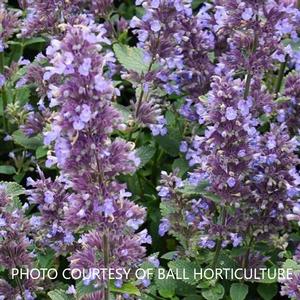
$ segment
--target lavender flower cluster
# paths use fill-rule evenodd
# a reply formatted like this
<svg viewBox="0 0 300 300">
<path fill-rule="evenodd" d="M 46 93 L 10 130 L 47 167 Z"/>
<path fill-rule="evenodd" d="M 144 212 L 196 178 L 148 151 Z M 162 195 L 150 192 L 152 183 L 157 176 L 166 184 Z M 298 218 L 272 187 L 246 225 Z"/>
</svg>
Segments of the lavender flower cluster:
<svg viewBox="0 0 300 300">
<path fill-rule="evenodd" d="M 70 258 L 71 267 L 85 269 L 96 267 L 136 267 L 145 257 L 145 248 L 143 244 L 152 243 L 146 230 L 134 233 L 144 221 L 146 210 L 134 204 L 128 199 L 131 195 L 124 184 L 119 183 L 115 178 L 120 174 L 132 174 L 140 162 L 133 149 L 133 145 L 119 138 L 111 138 L 111 134 L 116 130 L 124 130 L 120 115 L 112 105 L 112 99 L 119 94 L 105 73 L 106 64 L 114 59 L 110 52 L 102 53 L 102 44 L 108 42 L 104 36 L 105 30 L 102 25 L 97 26 L 71 25 L 66 28 L 64 37 L 60 40 L 53 40 L 47 50 L 49 63 L 44 74 L 44 81 L 50 80 L 48 95 L 51 107 L 57 107 L 49 131 L 44 133 L 44 141 L 47 146 L 53 143 L 53 152 L 48 157 L 47 165 L 57 164 L 61 174 L 53 183 L 43 178 L 39 181 L 30 183 L 32 187 L 30 200 L 39 205 L 41 217 L 30 220 L 37 226 L 38 236 L 46 236 L 48 245 L 59 253 L 67 247 L 71 247 L 76 242 L 74 235 L 80 232 L 77 249 Z M 46 227 L 49 233 L 43 233 Z M 51 218 L 53 211 L 56 216 Z"/>
<path fill-rule="evenodd" d="M 27 235 L 29 231 L 30 227 L 28 220 L 25 217 L 24 212 L 22 209 L 14 207 L 12 201 L 14 200 L 7 194 L 7 188 L 4 184 L 0 184 L 0 242 L 0 261 L 2 268 L 6 269 L 10 274 L 12 268 L 31 268 L 34 264 L 34 254 L 30 249 L 32 242 Z M 10 283 L 4 279 L 0 279 L 0 294 L 3 299 L 25 299 L 24 297 L 29 300 L 34 299 L 34 292 L 36 288 L 36 283 L 30 279 L 26 279 L 22 282 L 18 281 L 13 284 Z"/>
<path fill-rule="evenodd" d="M 20 10 L 12 9 L 6 0 L 0 5 L 0 82 L 4 133 L 8 142 L 17 142 L 15 128 L 18 121 L 23 146 L 29 140 L 42 138 L 43 142 L 35 152 L 47 150 L 44 161 L 37 157 L 29 162 L 36 165 L 38 176 L 27 177 L 26 204 L 17 207 L 5 184 L 0 183 L 0 263 L 6 271 L 5 280 L 0 278 L 0 299 L 36 299 L 38 292 L 48 290 L 44 284 L 30 280 L 12 280 L 9 270 L 13 268 L 30 268 L 37 264 L 37 254 L 52 251 L 55 259 L 66 258 L 72 270 L 98 268 L 139 268 L 143 263 L 155 260 L 156 268 L 160 263 L 147 252 L 156 249 L 147 228 L 158 229 L 158 234 L 172 242 L 165 244 L 181 258 L 199 261 L 200 255 L 206 255 L 205 265 L 218 266 L 221 251 L 242 250 L 232 259 L 245 268 L 267 265 L 275 257 L 279 266 L 284 258 L 290 258 L 291 232 L 295 232 L 294 223 L 300 224 L 300 178 L 298 170 L 300 78 L 298 73 L 300 66 L 299 36 L 300 12 L 295 1 L 263 0 L 217 0 L 204 2 L 196 9 L 192 0 L 137 0 L 135 9 L 139 14 L 125 20 L 111 0 L 20 1 Z M 91 276 L 83 281 L 84 286 L 92 287 L 92 292 L 82 299 L 110 299 L 112 286 L 119 299 L 137 299 L 121 289 L 129 283 L 143 291 L 151 284 L 150 280 L 124 282 L 120 280 L 112 282 Z M 31 63 L 22 58 L 26 40 L 33 44 L 36 37 L 43 37 L 42 42 L 49 44 Z M 23 89 L 31 93 L 35 108 L 25 104 L 21 116 L 13 123 L 4 114 L 13 115 Z M 299 300 L 299 274 L 295 272 L 293 279 L 284 281 L 281 294 Z M 11 45 L 19 45 L 21 50 L 17 59 L 9 57 Z M 160 224 L 152 224 L 160 215 L 150 216 L 159 201 L 161 215 Z M 79 292 L 71 285 L 66 293 L 75 295 Z M 299 246 L 293 260 L 300 263 Z M 263 244 L 273 248 L 261 251 Z M 8 89 L 16 89 L 20 94 L 14 94 Z M 137 39 L 135 48 L 130 46 Z M 18 43 L 9 43 L 14 38 Z"/>
<path fill-rule="evenodd" d="M 173 195 L 184 192 L 177 184 L 170 185 L 170 179 L 166 181 L 166 174 L 162 174 L 161 186 L 158 187 L 159 195 L 173 208 L 166 212 L 159 229 L 161 234 L 168 232 L 178 238 L 186 249 L 190 247 L 180 238 L 180 234 L 185 234 L 185 227 L 190 226 L 190 234 L 196 227 L 199 231 L 194 235 L 200 248 L 216 249 L 216 261 L 218 257 L 219 248 L 244 246 L 250 249 L 260 240 L 268 241 L 287 227 L 288 219 L 299 220 L 296 215 L 291 214 L 292 210 L 297 211 L 299 194 L 299 177 L 296 167 L 300 162 L 296 154 L 298 146 L 296 135 L 297 126 L 292 116 L 296 116 L 297 96 L 297 75 L 289 75 L 282 94 L 283 101 L 274 101 L 281 89 L 283 76 L 288 64 L 291 68 L 294 63 L 290 46 L 284 46 L 283 40 L 287 38 L 298 40 L 297 32 L 298 28 L 299 12 L 293 5 L 271 1 L 217 1 L 215 9 L 206 22 L 207 27 L 214 32 L 215 56 L 218 60 L 211 78 L 210 91 L 195 102 L 188 100 L 181 110 L 183 116 L 199 124 L 200 128 L 205 126 L 204 134 L 196 134 L 181 143 L 180 149 L 188 161 L 191 168 L 186 181 L 180 185 L 197 186 L 206 181 L 210 184 L 204 191 L 202 198 L 182 201 L 182 197 Z M 264 80 L 270 71 L 279 70 L 275 89 L 268 87 Z M 172 217 L 180 205 L 184 224 L 179 229 L 178 218 Z M 262 131 L 267 118 L 269 128 L 267 132 Z M 243 262 L 251 265 L 249 253 Z M 212 11 L 212 6 L 205 7 Z M 200 87 L 197 95 L 201 95 Z M 211 193 L 216 197 L 210 198 Z M 279 61 L 281 65 L 278 70 Z"/>
</svg>

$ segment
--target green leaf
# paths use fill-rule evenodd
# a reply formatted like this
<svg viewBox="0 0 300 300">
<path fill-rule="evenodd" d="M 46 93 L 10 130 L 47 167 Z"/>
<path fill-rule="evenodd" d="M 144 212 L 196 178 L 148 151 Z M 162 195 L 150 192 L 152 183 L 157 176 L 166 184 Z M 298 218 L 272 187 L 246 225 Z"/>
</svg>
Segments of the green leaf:
<svg viewBox="0 0 300 300">
<path fill-rule="evenodd" d="M 197 263 L 186 260 L 181 259 L 177 259 L 179 260 L 172 261 L 168 263 L 169 268 L 173 270 L 173 272 L 177 272 L 178 278 L 182 279 L 182 281 L 188 284 L 193 285 L 197 284 L 198 280 L 195 275 L 195 271 L 199 270 Z"/>
<path fill-rule="evenodd" d="M 179 155 L 179 148 L 182 137 L 179 131 L 175 129 L 168 129 L 168 134 L 164 136 L 156 136 L 155 139 L 163 150 L 168 154 L 171 156 L 175 157 Z"/>
<path fill-rule="evenodd" d="M 22 207 L 22 203 L 20 201 L 18 196 L 19 196 L 25 193 L 25 189 L 20 185 L 14 182 L 2 182 L 4 181 L 0 182 L 0 185 L 4 185 L 5 186 L 7 195 L 11 197 L 13 199 L 11 207 L 12 209 L 16 208 L 20 208 Z"/>
<path fill-rule="evenodd" d="M 28 103 L 30 95 L 30 90 L 29 88 L 25 86 L 26 87 L 22 87 L 15 90 L 15 97 L 16 99 L 20 105 L 21 106 L 26 105 L 24 104 Z"/>
<path fill-rule="evenodd" d="M 110 291 L 112 292 L 124 294 L 134 295 L 139 296 L 141 295 L 139 289 L 132 283 L 124 283 L 121 288 L 116 288 L 114 284 L 112 282 L 110 286 Z"/>
<path fill-rule="evenodd" d="M 238 265 L 235 260 L 231 258 L 231 256 L 227 253 L 221 252 L 219 256 L 219 261 L 218 259 L 217 267 L 222 268 L 227 268 L 234 269 L 238 268 Z"/>
<path fill-rule="evenodd" d="M 136 152 L 141 161 L 139 168 L 141 168 L 145 166 L 151 159 L 154 155 L 156 150 L 152 145 L 146 145 L 148 146 L 143 146 L 137 149 Z"/>
<path fill-rule="evenodd" d="M 38 266 L 41 268 L 45 268 L 49 269 L 53 267 L 54 266 L 55 258 L 55 252 L 52 250 L 47 250 L 46 253 L 39 253 L 37 254 L 38 262 Z"/>
<path fill-rule="evenodd" d="M 181 296 L 194 296 L 197 292 L 197 288 L 196 286 L 192 286 L 180 280 L 177 280 L 176 291 L 176 295 Z"/>
<path fill-rule="evenodd" d="M 16 197 L 21 195 L 25 193 L 25 189 L 20 185 L 14 182 L 6 182 L 2 181 L 1 180 L 0 185 L 5 185 L 7 194 L 12 197 Z"/>
<path fill-rule="evenodd" d="M 124 67 L 128 70 L 134 71 L 140 74 L 148 72 L 149 68 L 149 64 L 145 63 L 143 50 L 135 47 L 130 47 L 126 45 L 117 44 L 113 44 L 113 49 L 118 60 L 123 66 Z"/>
<path fill-rule="evenodd" d="M 160 204 L 160 208 L 161 214 L 163 217 L 167 217 L 168 215 L 176 212 L 176 210 L 172 205 L 168 205 L 170 204 L 166 202 L 161 202 Z"/>
<path fill-rule="evenodd" d="M 22 131 L 20 130 L 16 130 L 12 135 L 13 139 L 16 144 L 20 145 L 26 149 L 35 150 L 39 147 L 43 145 L 42 136 L 38 136 L 30 138 L 26 137 Z"/>
<path fill-rule="evenodd" d="M 199 184 L 200 185 L 195 186 L 191 185 L 185 185 L 184 188 L 177 190 L 185 196 L 189 197 L 192 196 L 197 196 L 202 195 L 206 192 L 205 190 L 209 185 L 210 184 L 206 181 L 204 181 Z"/>
<path fill-rule="evenodd" d="M 50 299 L 55 300 L 66 300 L 75 299 L 72 296 L 68 295 L 62 290 L 56 290 L 48 292 L 48 297 L 49 295 Z"/>
<path fill-rule="evenodd" d="M 234 283 L 231 285 L 230 292 L 230 296 L 232 300 L 244 300 L 247 296 L 249 289 L 247 285 L 243 283 Z"/>
<path fill-rule="evenodd" d="M 256 282 L 269 284 L 274 283 L 278 281 L 278 271 L 276 267 L 274 266 L 270 268 L 269 267 L 268 271 L 265 271 L 263 278 L 259 280 L 255 280 Z M 271 275 L 270 276 L 270 277 L 267 276 Z"/>
<path fill-rule="evenodd" d="M 292 269 L 294 271 L 300 271 L 300 265 L 295 261 L 291 259 L 288 259 L 284 262 L 283 267 L 285 270 L 290 269 Z"/>
<path fill-rule="evenodd" d="M 203 0 L 193 0 L 192 4 L 192 8 L 193 10 L 198 8 L 200 5 L 201 4 L 205 1 Z"/>
<path fill-rule="evenodd" d="M 11 175 L 16 173 L 16 169 L 12 166 L 7 165 L 3 165 L 1 166 L 0 167 L 0 174 L 2 174 Z"/>
<path fill-rule="evenodd" d="M 175 171 L 176 169 L 179 170 L 178 176 L 181 177 L 189 170 L 189 166 L 187 161 L 185 161 L 187 160 L 183 158 L 179 158 L 175 160 L 174 161 L 172 165 L 172 170 Z"/>
<path fill-rule="evenodd" d="M 126 121 L 126 123 L 130 120 L 131 116 L 131 111 L 126 107 L 118 103 L 113 103 L 113 105 L 121 115 L 125 123 Z"/>
<path fill-rule="evenodd" d="M 161 256 L 162 259 L 168 260 L 172 260 L 178 255 L 178 251 L 170 251 L 172 252 L 168 252 Z"/>
<path fill-rule="evenodd" d="M 185 196 L 189 197 L 196 196 L 203 196 L 217 203 L 220 202 L 220 198 L 216 195 L 206 190 L 206 189 L 209 185 L 210 184 L 206 181 L 202 181 L 198 186 L 186 185 L 185 185 L 183 189 L 179 189 L 179 193 L 180 192 Z"/>
<path fill-rule="evenodd" d="M 213 287 L 208 290 L 204 291 L 201 293 L 204 298 L 208 300 L 216 300 L 223 299 L 223 298 L 225 291 L 224 287 L 220 284 L 217 284 L 217 285 Z M 236 300 L 235 298 L 234 300 Z"/>
<path fill-rule="evenodd" d="M 270 300 L 274 298 L 277 295 L 278 289 L 277 283 L 272 283 L 274 284 L 259 284 L 257 290 L 260 296 L 265 300 Z"/>
<path fill-rule="evenodd" d="M 79 299 L 80 299 L 85 296 L 89 296 L 88 295 L 101 290 L 103 289 L 103 286 L 99 285 L 99 287 L 95 288 L 93 284 L 87 285 L 85 285 L 81 280 L 76 286 L 76 294 Z"/>
<path fill-rule="evenodd" d="M 166 113 L 165 117 L 167 122 L 168 126 L 176 126 L 176 118 L 175 114 L 171 111 L 168 110 Z"/>
<path fill-rule="evenodd" d="M 47 156 L 48 149 L 47 148 L 43 146 L 39 146 L 36 150 L 36 151 L 35 155 L 37 159 L 39 159 L 43 158 Z"/>
<path fill-rule="evenodd" d="M 172 277 L 161 279 L 158 277 L 158 271 L 155 277 L 155 282 L 160 295 L 163 297 L 167 298 L 171 298 L 175 295 L 176 285 L 177 287 L 176 280 Z M 164 274 L 168 274 L 168 270 L 165 270 L 166 273 Z M 161 270 L 163 269 L 161 268 L 160 268 Z"/>
<path fill-rule="evenodd" d="M 25 41 L 23 45 L 25 46 L 23 47 L 25 47 L 36 44 L 44 43 L 47 41 L 44 38 L 40 37 L 36 37 L 29 39 Z"/>
</svg>

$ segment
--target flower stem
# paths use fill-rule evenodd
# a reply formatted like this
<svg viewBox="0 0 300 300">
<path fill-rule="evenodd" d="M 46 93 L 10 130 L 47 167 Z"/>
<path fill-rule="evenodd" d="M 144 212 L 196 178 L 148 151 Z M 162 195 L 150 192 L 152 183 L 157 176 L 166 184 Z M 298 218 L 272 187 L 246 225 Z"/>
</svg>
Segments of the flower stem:
<svg viewBox="0 0 300 300">
<path fill-rule="evenodd" d="M 141 84 L 141 92 L 140 96 L 138 100 L 137 107 L 135 115 L 138 116 L 141 106 L 143 100 L 144 94 L 143 84 Z M 150 72 L 155 61 L 154 57 L 153 57 L 149 66 L 147 72 Z"/>
<path fill-rule="evenodd" d="M 5 113 L 7 105 L 7 96 L 5 88 L 5 85 L 3 85 L 3 87 L 1 89 L 2 104 L 3 110 L 3 127 L 5 132 L 7 132 L 8 128 L 7 120 L 5 116 Z M 4 68 L 5 64 L 4 59 L 4 52 L 0 52 L 0 73 L 3 74 L 4 72 Z"/>
<path fill-rule="evenodd" d="M 222 246 L 222 241 L 220 238 L 217 242 L 216 249 L 213 262 L 212 267 L 212 269 L 215 269 L 217 265 L 219 258 Z"/>
<path fill-rule="evenodd" d="M 222 247 L 222 241 L 221 236 L 217 242 L 216 249 L 213 261 L 212 268 L 213 269 L 215 269 L 217 265 L 221 251 Z M 222 206 L 220 216 L 221 214 L 221 224 L 224 226 L 226 222 L 226 218 L 227 214 L 226 211 L 226 207 L 224 206 Z"/>
<path fill-rule="evenodd" d="M 5 64 L 4 59 L 4 52 L 0 52 L 0 73 L 4 74 L 2 73 L 4 73 L 4 68 Z"/>
<path fill-rule="evenodd" d="M 252 244 L 254 241 L 254 236 L 252 235 L 248 244 L 246 253 L 245 254 L 243 258 L 242 264 L 242 268 L 247 268 L 249 264 L 249 257 L 251 249 Z"/>
<path fill-rule="evenodd" d="M 282 63 L 281 64 L 279 71 L 279 74 L 277 78 L 275 89 L 275 93 L 277 96 L 280 91 L 282 83 L 284 76 L 285 69 L 287 64 L 287 60 L 285 59 L 286 60 Z"/>
<path fill-rule="evenodd" d="M 245 98 L 246 100 L 249 95 L 250 91 L 250 87 L 252 76 L 250 72 L 250 70 L 247 75 L 245 88 L 244 95 L 244 100 Z"/>
<path fill-rule="evenodd" d="M 110 251 L 109 246 L 109 242 L 108 233 L 105 233 L 103 236 L 103 243 L 104 265 L 106 269 L 109 267 L 109 253 Z M 105 300 L 110 300 L 110 292 L 109 281 L 107 281 L 104 293 Z"/>
<path fill-rule="evenodd" d="M 24 289 L 21 282 L 19 277 L 16 277 L 16 283 L 18 287 L 20 294 L 22 300 L 26 300 L 24 296 Z M 8 254 L 12 261 L 13 261 L 14 267 L 17 267 L 17 265 L 15 261 L 14 257 L 10 250 L 8 250 Z"/>
<path fill-rule="evenodd" d="M 246 81 L 244 96 L 244 99 L 247 99 L 248 95 L 249 97 L 251 83 L 252 77 L 251 70 L 248 70 Z M 252 50 L 252 54 L 254 54 L 257 48 L 258 42 L 258 36 L 256 30 L 254 33 L 254 38 Z M 257 22 L 258 21 L 258 17 L 256 17 Z"/>
</svg>

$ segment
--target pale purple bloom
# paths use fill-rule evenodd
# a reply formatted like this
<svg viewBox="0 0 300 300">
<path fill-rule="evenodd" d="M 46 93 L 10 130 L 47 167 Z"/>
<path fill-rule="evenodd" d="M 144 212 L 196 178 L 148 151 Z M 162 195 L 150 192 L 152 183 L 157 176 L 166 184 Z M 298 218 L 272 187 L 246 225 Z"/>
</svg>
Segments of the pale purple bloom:
<svg viewBox="0 0 300 300">
<path fill-rule="evenodd" d="M 83 62 L 80 66 L 78 70 L 80 74 L 84 76 L 88 76 L 91 68 L 91 62 L 92 62 L 91 58 L 84 58 Z"/>
<path fill-rule="evenodd" d="M 159 227 L 159 234 L 160 236 L 164 236 L 168 231 L 170 228 L 170 221 L 169 223 L 168 219 L 164 219 L 166 218 L 162 219 L 160 224 Z"/>
<path fill-rule="evenodd" d="M 249 8 L 246 8 L 242 14 L 242 16 L 243 20 L 248 21 L 253 17 L 253 11 L 251 7 L 247 7 Z"/>
<path fill-rule="evenodd" d="M 236 182 L 236 180 L 232 177 L 230 177 L 227 181 L 228 186 L 232 188 L 233 187 L 235 186 Z"/>
<path fill-rule="evenodd" d="M 213 249 L 215 247 L 216 243 L 212 240 L 208 239 L 210 238 L 206 236 L 205 237 L 201 237 L 200 241 L 199 242 L 199 246 L 203 248 Z"/>
<path fill-rule="evenodd" d="M 0 74 L 0 87 L 1 89 L 4 85 L 6 81 L 5 76 L 2 74 Z"/>
<path fill-rule="evenodd" d="M 150 23 L 151 27 L 151 28 L 154 32 L 158 32 L 161 28 L 161 25 L 159 21 L 157 20 L 155 20 Z"/>
<path fill-rule="evenodd" d="M 237 117 L 237 111 L 232 107 L 228 107 L 226 110 L 226 115 L 225 115 L 228 121 L 229 120 L 231 121 L 236 119 Z"/>
</svg>

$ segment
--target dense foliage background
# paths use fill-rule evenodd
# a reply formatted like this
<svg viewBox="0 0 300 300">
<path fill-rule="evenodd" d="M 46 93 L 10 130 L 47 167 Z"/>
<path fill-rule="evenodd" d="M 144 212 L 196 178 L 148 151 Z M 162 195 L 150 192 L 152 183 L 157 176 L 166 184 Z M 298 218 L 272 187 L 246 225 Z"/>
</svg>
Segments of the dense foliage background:
<svg viewBox="0 0 300 300">
<path fill-rule="evenodd" d="M 300 62 L 299 35 L 300 15 L 297 0 L 217 0 L 213 1 L 155 0 L 120 1 L 98 0 L 1 1 L 0 8 L 0 114 L 1 122 L 0 175 L 0 299 L 132 299 L 239 300 L 300 298 L 300 250 L 297 246 L 300 240 L 299 163 Z M 126 280 L 106 281 L 91 277 L 82 281 L 62 278 L 62 270 L 69 268 L 163 268 L 189 274 L 187 279 L 159 279 L 156 273 L 148 280 L 137 280 L 133 275 Z M 271 275 L 277 268 L 292 269 L 294 273 L 291 280 L 266 279 L 262 280 L 197 280 L 192 278 L 193 269 L 218 268 L 268 269 Z M 59 274 L 56 279 L 35 280 L 12 277 L 12 268 L 55 268 Z"/>
</svg>

